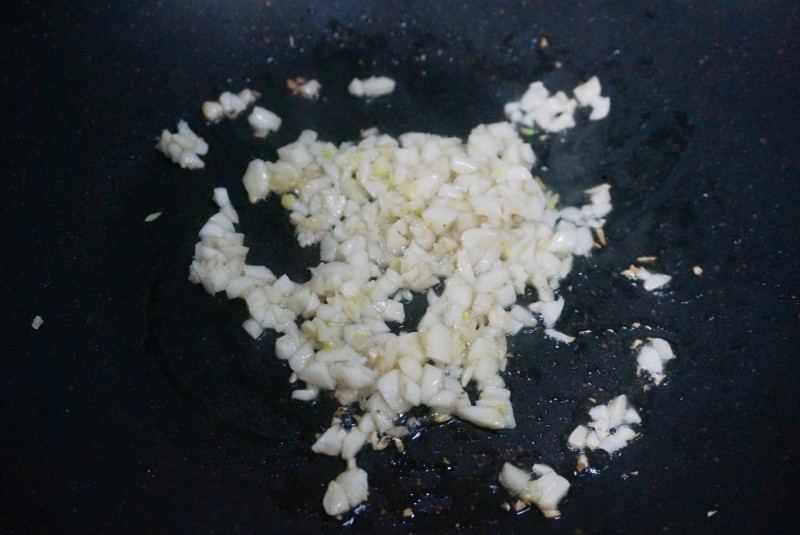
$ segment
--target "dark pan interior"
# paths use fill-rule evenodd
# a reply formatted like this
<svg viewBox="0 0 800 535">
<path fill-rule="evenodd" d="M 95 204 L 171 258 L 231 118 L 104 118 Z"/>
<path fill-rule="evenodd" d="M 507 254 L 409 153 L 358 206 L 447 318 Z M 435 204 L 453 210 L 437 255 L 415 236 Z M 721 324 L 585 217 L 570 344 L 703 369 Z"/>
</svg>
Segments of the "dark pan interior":
<svg viewBox="0 0 800 535">
<path fill-rule="evenodd" d="M 800 520 L 792 500 L 797 479 L 798 296 L 796 278 L 798 169 L 798 8 L 791 2 L 603 4 L 451 2 L 447 3 L 194 3 L 20 5 L 1 24 L 10 46 L 1 85 L 6 106 L 2 155 L 10 201 L 0 222 L 9 253 L 0 268 L 6 279 L 1 306 L 8 330 L 2 363 L 3 435 L 3 531 L 240 532 L 450 532 L 680 533 L 789 532 Z M 342 469 L 342 461 L 313 455 L 309 445 L 330 420 L 334 402 L 293 403 L 287 368 L 272 357 L 273 334 L 253 342 L 239 326 L 247 314 L 243 303 L 214 298 L 185 280 L 198 230 L 215 209 L 209 197 L 214 186 L 228 187 L 252 252 L 247 260 L 302 280 L 318 251 L 301 249 L 277 200 L 249 205 L 240 180 L 249 159 L 270 157 L 307 127 L 336 143 L 357 138 L 360 129 L 374 125 L 393 135 L 412 130 L 464 137 L 478 123 L 502 120 L 502 103 L 518 98 L 533 79 L 565 91 L 596 73 L 612 99 L 612 114 L 603 122 L 581 124 L 562 137 L 532 143 L 545 167 L 540 176 L 569 204 L 579 203 L 581 190 L 603 181 L 611 182 L 615 208 L 606 227 L 609 245 L 578 264 L 564 284 L 568 305 L 559 328 L 583 333 L 576 345 L 558 345 L 535 330 L 512 338 L 509 374 L 519 428 L 492 433 L 458 421 L 425 428 L 408 441 L 405 453 L 363 451 L 358 460 L 370 473 L 370 502 L 341 522 L 326 517 L 320 504 L 326 483 Z M 535 510 L 516 515 L 501 508 L 509 499 L 495 479 L 502 462 L 546 462 L 571 475 L 574 458 L 563 440 L 596 398 L 606 399 L 626 392 L 643 412 L 643 436 L 614 458 L 595 457 L 598 474 L 574 477 L 559 520 L 547 521 Z M 245 120 L 204 125 L 198 105 L 224 90 L 259 89 L 262 103 L 283 118 L 283 128 L 265 140 L 254 139 Z M 183 117 L 211 144 L 204 171 L 184 172 L 153 150 L 155 137 Z M 666 384 L 646 393 L 631 372 L 631 340 L 656 335 L 670 340 L 678 355 Z M 658 256 L 657 268 L 675 277 L 667 290 L 648 295 L 618 273 L 642 254 Z M 352 77 L 386 73 L 399 81 L 395 94 L 372 102 L 355 101 L 344 89 Z M 323 97 L 310 103 L 289 95 L 284 80 L 297 76 L 321 79 Z M 38 332 L 28 326 L 37 313 L 46 320 Z M 150 225 L 142 219 L 156 210 L 164 214 Z"/>
</svg>

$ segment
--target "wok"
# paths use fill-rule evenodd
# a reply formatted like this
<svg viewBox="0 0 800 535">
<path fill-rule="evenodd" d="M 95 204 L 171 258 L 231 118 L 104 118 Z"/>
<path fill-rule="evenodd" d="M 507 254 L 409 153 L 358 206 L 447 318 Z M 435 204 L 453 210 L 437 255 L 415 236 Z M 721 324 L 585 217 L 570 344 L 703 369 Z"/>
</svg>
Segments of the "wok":
<svg viewBox="0 0 800 535">
<path fill-rule="evenodd" d="M 798 7 L 792 2 L 579 2 L 409 2 L 398 4 L 352 2 L 77 2 L 59 6 L 36 1 L 16 4 L 3 16 L 3 175 L 7 201 L 1 221 L 3 238 L 2 483 L 2 532 L 381 532 L 776 533 L 796 530 L 798 342 L 797 239 L 798 205 Z M 210 297 L 185 279 L 197 231 L 213 211 L 211 188 L 228 186 L 252 251 L 249 260 L 302 280 L 317 251 L 296 246 L 286 216 L 274 200 L 250 207 L 239 182 L 248 160 L 271 157 L 305 127 L 336 143 L 356 138 L 369 125 L 395 135 L 411 129 L 464 137 L 475 124 L 502 120 L 502 103 L 518 98 L 533 79 L 566 90 L 597 73 L 613 102 L 608 120 L 581 124 L 559 141 L 536 145 L 547 182 L 568 203 L 578 202 L 582 190 L 603 180 L 611 183 L 615 208 L 606 227 L 609 245 L 578 264 L 566 282 L 571 298 L 559 328 L 584 333 L 573 346 L 555 345 L 535 330 L 512 339 L 509 377 L 520 427 L 513 432 L 489 432 L 461 422 L 424 429 L 403 452 L 364 452 L 359 458 L 370 474 L 371 498 L 365 509 L 340 521 L 326 517 L 320 505 L 325 486 L 342 468 L 341 461 L 311 454 L 313 435 L 328 426 L 333 402 L 302 404 L 289 400 L 288 371 L 271 354 L 271 335 L 252 342 L 239 326 L 246 314 L 243 304 Z M 574 477 L 564 438 L 591 403 L 625 391 L 643 411 L 642 436 L 616 457 L 598 460 L 598 474 Z M 516 515 L 501 508 L 510 499 L 495 478 L 503 462 L 553 464 L 573 482 L 559 521 L 546 520 L 535 510 Z M 199 115 L 200 102 L 247 86 L 263 92 L 260 103 L 283 117 L 284 127 L 266 140 L 254 140 L 244 119 L 207 126 Z M 631 376 L 628 342 L 652 333 L 670 339 L 678 355 L 666 384 L 645 394 Z M 157 135 L 184 117 L 211 145 L 204 171 L 182 171 L 152 149 Z M 674 281 L 663 293 L 646 294 L 618 274 L 640 255 L 653 255 Z M 399 81 L 396 94 L 370 103 L 358 102 L 343 91 L 351 77 L 387 74 Z M 321 100 L 303 102 L 285 90 L 286 78 L 317 77 L 323 84 Z M 29 327 L 35 314 L 45 318 L 39 331 Z M 147 225 L 143 217 L 159 210 L 161 218 Z"/>
</svg>

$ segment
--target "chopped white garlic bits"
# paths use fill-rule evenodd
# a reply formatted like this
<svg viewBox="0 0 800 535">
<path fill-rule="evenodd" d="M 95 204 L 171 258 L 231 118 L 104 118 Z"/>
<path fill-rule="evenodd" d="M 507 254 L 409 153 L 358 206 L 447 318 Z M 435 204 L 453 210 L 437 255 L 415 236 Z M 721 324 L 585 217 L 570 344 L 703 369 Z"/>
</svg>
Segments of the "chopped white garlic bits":
<svg viewBox="0 0 800 535">
<path fill-rule="evenodd" d="M 639 267 L 631 264 L 628 269 L 624 270 L 621 274 L 633 280 L 639 280 L 643 282 L 642 287 L 649 292 L 660 288 L 668 284 L 673 279 L 669 275 L 653 272 L 643 267 Z"/>
<path fill-rule="evenodd" d="M 476 126 L 466 141 L 422 133 L 406 133 L 397 138 L 372 132 L 359 141 L 337 145 L 318 140 L 315 132 L 305 130 L 296 141 L 279 149 L 277 162 L 251 161 L 242 180 L 252 203 L 276 193 L 295 227 L 300 245 L 320 244 L 320 261 L 304 284 L 246 264 L 242 235 L 235 232 L 235 214 L 223 189 L 215 198 L 221 210 L 202 227 L 189 277 L 212 293 L 224 291 L 229 298 L 244 298 L 251 316 L 242 326 L 255 338 L 268 328 L 280 333 L 274 354 L 291 368 L 290 381 L 301 383 L 291 397 L 308 402 L 328 390 L 359 424 L 346 431 L 336 419 L 312 446 L 313 451 L 352 462 L 365 443 L 379 450 L 410 433 L 398 420 L 414 407 L 425 406 L 434 420 L 443 421 L 453 417 L 490 429 L 510 429 L 516 426 L 511 398 L 503 374 L 508 362 L 506 337 L 537 324 L 532 312 L 539 312 L 547 326 L 555 322 L 564 304 L 554 296 L 562 280 L 571 270 L 573 256 L 591 253 L 593 227 L 601 227 L 611 204 L 607 185 L 589 190 L 590 203 L 581 207 L 557 207 L 557 197 L 530 174 L 534 153 L 508 122 Z M 403 323 L 411 291 L 427 295 L 428 306 L 415 331 L 394 333 L 388 323 Z M 326 494 L 326 510 L 336 516 L 358 502 L 337 477 Z M 516 303 L 529 286 L 537 291 L 537 303 L 533 311 Z M 542 485 L 556 477 L 543 474 L 532 488 L 549 497 Z M 478 397 L 472 400 L 466 390 L 473 383 Z M 572 338 L 549 330 L 550 335 L 569 342 Z M 536 498 L 550 511 L 548 498 Z M 441 283 L 444 290 L 438 294 L 432 289 Z"/>
<path fill-rule="evenodd" d="M 532 480 L 532 474 L 509 463 L 505 463 L 499 476 L 499 481 L 511 494 L 520 498 L 523 502 L 537 506 L 547 518 L 557 518 L 561 514 L 558 508 L 558 504 L 567 493 L 570 486 L 569 482 L 563 477 L 559 475 L 548 466 L 543 464 L 534 464 L 532 473 L 538 477 Z"/>
<path fill-rule="evenodd" d="M 676 358 L 670 344 L 666 341 L 660 338 L 650 338 L 648 343 L 641 346 L 637 358 L 637 363 L 638 367 L 637 372 L 639 374 L 648 373 L 657 386 L 667 377 L 664 371 L 664 364 L 672 359 Z"/>
<path fill-rule="evenodd" d="M 227 291 L 229 297 L 247 295 L 259 287 L 274 280 L 274 276 L 265 267 L 246 266 L 244 262 L 248 248 L 243 246 L 244 235 L 235 232 L 234 224 L 238 222 L 238 215 L 230 203 L 226 188 L 215 188 L 214 199 L 221 210 L 209 219 L 200 231 L 201 241 L 195 245 L 195 257 L 190 267 L 189 280 L 196 284 L 202 284 L 208 293 L 213 295 L 221 291 Z"/>
<path fill-rule="evenodd" d="M 348 91 L 353 95 L 357 97 L 362 97 L 369 98 L 387 95 L 394 91 L 396 83 L 392 78 L 386 77 L 373 77 L 365 79 L 353 79 L 348 87 Z"/>
<path fill-rule="evenodd" d="M 299 85 L 297 89 L 297 93 L 304 98 L 309 99 L 314 99 L 318 98 L 322 87 L 319 81 L 315 79 L 313 79 Z"/>
<path fill-rule="evenodd" d="M 600 120 L 606 117 L 610 110 L 610 98 L 601 96 L 602 87 L 598 78 L 595 76 L 574 89 L 573 93 L 577 101 L 580 106 L 590 106 L 592 110 L 589 117 L 590 120 Z"/>
<path fill-rule="evenodd" d="M 200 157 L 206 154 L 208 150 L 208 144 L 201 138 L 196 135 L 184 120 L 180 120 L 178 124 L 178 129 L 176 133 L 171 133 L 166 129 L 164 129 L 158 142 L 155 147 L 175 163 L 186 169 L 195 169 L 204 168 L 205 164 Z"/>
<path fill-rule="evenodd" d="M 280 127 L 282 123 L 281 119 L 274 113 L 260 106 L 255 106 L 248 117 L 248 121 L 254 131 L 254 136 L 261 138 L 265 137 L 271 132 L 277 131 Z"/>
<path fill-rule="evenodd" d="M 258 92 L 249 89 L 245 89 L 236 94 L 229 92 L 223 92 L 219 97 L 218 101 L 205 101 L 202 106 L 202 111 L 205 118 L 210 121 L 215 121 L 225 117 L 230 118 L 234 118 L 247 109 L 248 106 L 257 100 L 260 95 Z"/>
<path fill-rule="evenodd" d="M 263 161 L 259 159 L 255 159 L 250 162 L 243 178 L 243 184 L 248 194 L 250 202 L 254 203 L 266 197 L 270 191 L 270 175 L 267 164 Z"/>
<path fill-rule="evenodd" d="M 332 456 L 341 456 L 343 460 L 350 461 L 355 458 L 357 454 L 371 436 L 375 436 L 375 424 L 370 414 L 358 415 L 358 426 L 354 425 L 347 429 L 343 428 L 341 419 L 335 417 L 330 427 L 320 435 L 312 446 L 313 452 Z"/>
<path fill-rule="evenodd" d="M 513 122 L 524 127 L 532 128 L 535 126 L 546 132 L 558 132 L 575 126 L 574 112 L 576 108 L 590 106 L 592 110 L 589 116 L 590 120 L 599 120 L 604 118 L 608 115 L 610 108 L 610 98 L 601 96 L 601 87 L 598 77 L 594 77 L 573 89 L 574 98 L 569 98 L 565 93 L 560 91 L 551 95 L 549 91 L 540 80 L 530 84 L 520 101 L 506 103 L 504 110 L 507 118 Z"/>
<path fill-rule="evenodd" d="M 592 421 L 585 426 L 580 424 L 572 431 L 568 438 L 570 448 L 581 451 L 587 448 L 591 450 L 602 449 L 611 454 L 625 447 L 629 441 L 639 435 L 631 426 L 641 424 L 641 419 L 637 411 L 629 405 L 625 395 L 620 395 L 613 399 L 606 405 L 597 405 L 588 411 Z"/>
<path fill-rule="evenodd" d="M 44 321 L 42 317 L 38 315 L 37 314 L 32 321 L 31 326 L 34 330 L 37 330 L 43 325 Z"/>
<path fill-rule="evenodd" d="M 539 301 L 529 304 L 528 307 L 531 311 L 537 312 L 541 314 L 544 324 L 549 328 L 553 327 L 560 316 L 563 310 L 565 302 L 564 299 L 559 299 L 554 301 L 546 302 Z"/>
<path fill-rule="evenodd" d="M 328 487 L 323 499 L 323 506 L 327 514 L 331 516 L 339 516 L 368 499 L 368 479 L 367 474 L 363 469 L 353 466 L 344 471 L 329 483 Z"/>
<path fill-rule="evenodd" d="M 575 337 L 564 333 L 555 329 L 548 328 L 544 331 L 547 336 L 553 339 L 567 344 L 572 343 L 575 339 Z"/>
<path fill-rule="evenodd" d="M 300 76 L 299 77 L 287 79 L 286 84 L 288 88 L 294 95 L 298 95 L 307 99 L 318 99 L 322 86 L 317 79 L 308 80 L 304 77 Z"/>
<path fill-rule="evenodd" d="M 577 104 L 575 100 L 568 98 L 566 94 L 560 91 L 552 96 L 543 83 L 538 81 L 532 83 L 520 101 L 506 104 L 504 110 L 507 116 L 511 121 L 530 128 L 536 126 L 542 130 L 549 132 L 557 132 L 575 126 L 574 113 Z"/>
</svg>

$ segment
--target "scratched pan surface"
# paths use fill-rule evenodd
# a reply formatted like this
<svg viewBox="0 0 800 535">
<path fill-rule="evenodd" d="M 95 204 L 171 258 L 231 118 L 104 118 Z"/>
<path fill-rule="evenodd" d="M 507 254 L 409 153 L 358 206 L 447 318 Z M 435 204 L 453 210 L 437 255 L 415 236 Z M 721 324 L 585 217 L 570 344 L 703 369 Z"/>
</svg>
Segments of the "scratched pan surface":
<svg viewBox="0 0 800 535">
<path fill-rule="evenodd" d="M 588 533 L 669 531 L 682 533 L 787 532 L 800 520 L 795 506 L 798 363 L 796 261 L 798 208 L 798 8 L 791 2 L 740 2 L 723 8 L 712 2 L 582 4 L 468 2 L 403 4 L 240 2 L 224 7 L 213 2 L 116 6 L 84 2 L 59 9 L 24 3 L 1 22 L 5 38 L 3 166 L 8 202 L 2 224 L 7 253 L 2 265 L 4 334 L 2 527 L 4 532 L 373 532 Z M 251 207 L 239 183 L 250 158 L 274 158 L 276 149 L 308 127 L 336 143 L 357 138 L 360 129 L 373 126 L 394 135 L 413 129 L 463 137 L 478 123 L 502 120 L 502 104 L 518 97 L 532 80 L 541 79 L 552 89 L 567 89 L 596 73 L 612 99 L 611 116 L 534 147 L 547 170 L 539 174 L 569 204 L 579 203 L 581 190 L 600 182 L 612 183 L 615 209 L 606 228 L 609 245 L 578 263 L 564 285 L 568 305 L 559 328 L 580 335 L 574 345 L 558 345 L 534 330 L 511 339 L 507 380 L 513 392 L 518 429 L 493 433 L 459 422 L 422 428 L 400 451 L 362 452 L 358 462 L 370 472 L 370 503 L 341 521 L 325 517 L 320 504 L 326 483 L 342 469 L 341 461 L 311 454 L 313 435 L 326 427 L 335 405 L 327 399 L 308 405 L 291 401 L 287 368 L 272 357 L 273 335 L 252 341 L 239 326 L 247 314 L 243 304 L 210 297 L 185 279 L 197 231 L 214 210 L 210 188 L 225 185 L 238 209 L 251 252 L 247 260 L 303 280 L 318 251 L 297 247 L 285 214 L 274 199 Z M 596 457 L 597 475 L 572 476 L 574 456 L 565 449 L 565 437 L 592 403 L 626 392 L 643 414 L 642 436 L 617 458 Z M 547 521 L 536 511 L 509 513 L 495 476 L 504 461 L 552 464 L 573 482 L 559 521 Z M 224 90 L 245 87 L 262 91 L 261 103 L 283 117 L 284 127 L 265 140 L 254 140 L 244 120 L 205 125 L 198 104 Z M 211 145 L 204 171 L 184 172 L 152 150 L 155 135 L 184 117 Z M 670 340 L 678 355 L 666 384 L 646 394 L 632 372 L 631 341 L 656 334 Z M 658 269 L 675 277 L 665 291 L 648 295 L 618 274 L 640 255 L 656 255 Z M 388 74 L 399 82 L 395 94 L 366 104 L 346 95 L 345 86 L 353 76 Z M 324 84 L 320 101 L 300 101 L 285 90 L 286 78 L 315 76 Z M 36 332 L 28 324 L 39 313 L 46 323 Z M 145 225 L 144 216 L 159 211 L 161 218 Z"/>
</svg>

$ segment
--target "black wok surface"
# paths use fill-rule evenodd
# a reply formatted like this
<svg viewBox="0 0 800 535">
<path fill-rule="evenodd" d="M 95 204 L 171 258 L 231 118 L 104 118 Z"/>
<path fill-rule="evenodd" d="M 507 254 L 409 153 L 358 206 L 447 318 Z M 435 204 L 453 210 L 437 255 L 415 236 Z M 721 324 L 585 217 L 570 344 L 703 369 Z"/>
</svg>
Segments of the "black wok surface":
<svg viewBox="0 0 800 535">
<path fill-rule="evenodd" d="M 798 402 L 798 213 L 800 18 L 796 2 L 577 2 L 402 2 L 235 2 L 17 3 L 0 19 L 3 112 L 0 160 L 7 200 L 0 222 L 5 253 L 2 260 L 1 454 L 0 529 L 5 533 L 54 532 L 305 532 L 654 533 L 787 533 L 796 531 Z M 557 346 L 536 332 L 512 339 L 511 385 L 520 429 L 493 434 L 459 422 L 423 430 L 405 452 L 362 453 L 360 460 L 370 473 L 371 499 L 364 511 L 341 522 L 325 517 L 320 504 L 326 483 L 342 469 L 342 462 L 310 454 L 314 433 L 328 426 L 332 403 L 307 405 L 291 402 L 286 369 L 270 355 L 272 336 L 253 343 L 239 327 L 247 312 L 241 304 L 212 298 L 185 280 L 196 233 L 213 210 L 211 187 L 228 186 L 253 252 L 249 259 L 301 279 L 316 251 L 299 249 L 278 203 L 248 205 L 239 180 L 252 157 L 268 158 L 307 127 L 336 142 L 356 138 L 360 128 L 376 125 L 391 135 L 414 129 L 464 137 L 476 123 L 502 120 L 502 104 L 521 95 L 529 82 L 543 78 L 551 88 L 568 89 L 596 73 L 613 100 L 610 118 L 573 129 L 564 139 L 535 147 L 549 170 L 541 176 L 571 204 L 583 189 L 604 180 L 612 184 L 615 207 L 606 229 L 610 245 L 578 265 L 568 280 L 573 297 L 560 326 L 566 332 L 587 332 L 575 346 Z M 597 460 L 600 474 L 574 477 L 559 520 L 547 521 L 535 510 L 517 516 L 500 508 L 508 498 L 495 479 L 502 462 L 547 462 L 568 474 L 571 464 L 563 439 L 596 395 L 604 400 L 624 391 L 643 409 L 643 435 L 618 457 Z M 198 114 L 202 101 L 247 86 L 263 92 L 261 103 L 283 117 L 284 127 L 266 140 L 254 140 L 244 119 L 207 126 Z M 630 374 L 629 342 L 652 333 L 670 339 L 678 355 L 667 383 L 647 394 Z M 182 171 L 152 149 L 157 135 L 183 117 L 212 145 L 203 171 Z M 647 295 L 617 274 L 639 255 L 658 255 L 658 267 L 675 277 L 667 291 Z M 353 75 L 388 74 L 399 80 L 395 95 L 369 103 L 354 100 L 343 90 Z M 319 77 L 324 98 L 303 102 L 285 91 L 286 77 Z M 38 332 L 29 326 L 36 314 L 45 319 Z M 147 225 L 143 217 L 158 210 L 164 215 Z"/>
</svg>

